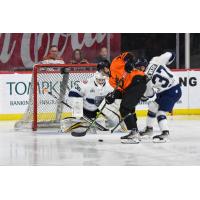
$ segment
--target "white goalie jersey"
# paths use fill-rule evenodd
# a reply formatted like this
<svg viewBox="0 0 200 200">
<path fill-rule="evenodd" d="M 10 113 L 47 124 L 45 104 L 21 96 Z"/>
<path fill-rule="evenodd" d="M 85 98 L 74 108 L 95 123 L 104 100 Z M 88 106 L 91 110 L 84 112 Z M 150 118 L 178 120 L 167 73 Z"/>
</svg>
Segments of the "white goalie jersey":
<svg viewBox="0 0 200 200">
<path fill-rule="evenodd" d="M 99 77 L 98 73 L 100 72 L 96 72 L 95 75 L 86 82 L 80 82 L 75 85 L 70 91 L 68 95 L 70 97 L 82 97 L 83 99 L 83 110 L 93 112 L 96 114 L 96 112 L 99 108 L 100 111 L 105 104 L 105 97 L 106 95 L 114 90 L 112 86 L 108 82 L 107 78 L 104 78 L 104 84 L 98 84 L 97 81 L 98 78 L 101 79 L 101 74 Z M 103 126 L 109 129 L 114 127 L 119 123 L 120 119 L 119 107 L 120 107 L 121 100 L 114 100 L 116 101 L 112 104 L 108 105 L 108 104 L 104 107 L 103 114 L 98 118 L 97 122 Z M 124 123 L 120 123 L 122 124 L 118 127 L 117 131 L 122 131 L 120 130 L 126 131 L 126 129 Z M 90 118 L 85 113 L 84 116 Z M 64 123 L 66 126 L 65 122 Z"/>
<path fill-rule="evenodd" d="M 94 111 L 98 109 L 98 107 L 101 103 L 104 98 L 108 93 L 113 91 L 113 89 L 110 85 L 107 79 L 103 85 L 96 84 L 95 76 L 91 78 L 86 82 L 82 82 L 78 83 L 71 89 L 69 93 L 69 97 L 83 97 L 83 108 L 89 111 Z"/>
<path fill-rule="evenodd" d="M 173 87 L 179 83 L 177 78 L 174 74 L 166 65 L 168 65 L 172 62 L 174 58 L 172 53 L 168 52 L 165 53 L 157 57 L 152 58 L 152 59 L 146 69 L 145 72 L 149 80 L 147 84 L 147 88 L 144 94 L 145 97 L 151 97 L 156 93 L 154 92 L 159 93 L 169 89 Z"/>
</svg>

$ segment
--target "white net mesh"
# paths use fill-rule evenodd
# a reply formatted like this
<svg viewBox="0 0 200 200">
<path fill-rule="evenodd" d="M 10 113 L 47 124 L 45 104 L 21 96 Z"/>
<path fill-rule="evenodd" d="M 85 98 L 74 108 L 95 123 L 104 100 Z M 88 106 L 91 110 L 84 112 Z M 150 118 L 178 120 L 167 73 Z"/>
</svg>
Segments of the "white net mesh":
<svg viewBox="0 0 200 200">
<path fill-rule="evenodd" d="M 66 98 L 70 89 L 78 82 L 86 80 L 94 75 L 94 73 L 96 70 L 96 65 L 93 64 L 81 65 L 36 65 L 33 72 L 30 90 L 29 105 L 21 120 L 16 123 L 15 126 L 16 129 L 31 128 L 34 130 L 41 127 L 59 127 L 60 121 L 63 118 L 71 115 L 72 110 L 66 106 L 61 103 L 61 101 L 65 101 Z M 36 85 L 37 83 L 37 90 L 33 91 Z M 37 107 L 34 109 L 34 105 Z M 57 100 L 54 98 L 56 96 Z"/>
</svg>

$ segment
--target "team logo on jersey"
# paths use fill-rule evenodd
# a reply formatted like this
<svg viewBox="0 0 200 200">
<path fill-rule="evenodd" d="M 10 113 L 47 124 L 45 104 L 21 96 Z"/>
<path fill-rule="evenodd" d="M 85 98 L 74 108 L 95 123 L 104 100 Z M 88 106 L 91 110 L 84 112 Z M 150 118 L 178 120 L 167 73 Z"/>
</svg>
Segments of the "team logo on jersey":
<svg viewBox="0 0 200 200">
<path fill-rule="evenodd" d="M 95 89 L 93 87 L 90 91 L 90 93 L 95 93 Z"/>
</svg>

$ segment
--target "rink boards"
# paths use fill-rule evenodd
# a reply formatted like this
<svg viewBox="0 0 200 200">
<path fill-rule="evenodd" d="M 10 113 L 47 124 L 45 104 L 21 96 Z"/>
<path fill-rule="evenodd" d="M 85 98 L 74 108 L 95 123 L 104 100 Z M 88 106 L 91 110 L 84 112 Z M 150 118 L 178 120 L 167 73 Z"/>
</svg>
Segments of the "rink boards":
<svg viewBox="0 0 200 200">
<path fill-rule="evenodd" d="M 20 72 L 16 73 L 6 72 L 1 72 L 0 75 L 0 120 L 16 120 L 21 118 L 26 109 L 28 105 L 31 77 L 32 76 L 31 72 Z M 200 69 L 194 69 L 190 70 L 173 70 L 178 78 L 180 83 L 182 87 L 182 92 L 183 94 L 179 102 L 177 102 L 173 111 L 173 115 L 199 115 L 200 113 Z M 147 111 L 147 106 L 148 102 L 141 102 L 137 107 L 138 116 L 145 116 Z M 53 102 L 50 98 L 47 104 Z"/>
</svg>

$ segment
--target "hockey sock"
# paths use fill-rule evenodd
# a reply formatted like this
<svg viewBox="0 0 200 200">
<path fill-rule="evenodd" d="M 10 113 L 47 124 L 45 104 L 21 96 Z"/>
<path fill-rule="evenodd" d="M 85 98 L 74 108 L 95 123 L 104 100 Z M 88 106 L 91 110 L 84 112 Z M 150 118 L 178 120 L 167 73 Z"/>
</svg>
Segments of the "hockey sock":
<svg viewBox="0 0 200 200">
<path fill-rule="evenodd" d="M 150 111 L 149 110 L 147 114 L 146 125 L 149 127 L 153 127 L 154 122 L 156 117 L 156 113 L 154 113 Z"/>
<path fill-rule="evenodd" d="M 135 112 L 135 109 L 131 110 L 126 108 L 122 106 L 120 108 L 120 113 L 123 118 L 126 117 L 125 119 L 124 121 L 128 130 L 132 130 L 133 128 L 137 129 L 137 117 L 135 113 L 132 112 Z M 134 114 L 129 114 L 132 113 Z M 125 116 L 129 116 L 127 117 Z"/>
<path fill-rule="evenodd" d="M 163 111 L 159 111 L 157 114 L 157 119 L 159 127 L 161 131 L 161 132 L 165 130 L 169 130 L 167 120 L 166 113 Z"/>
</svg>

